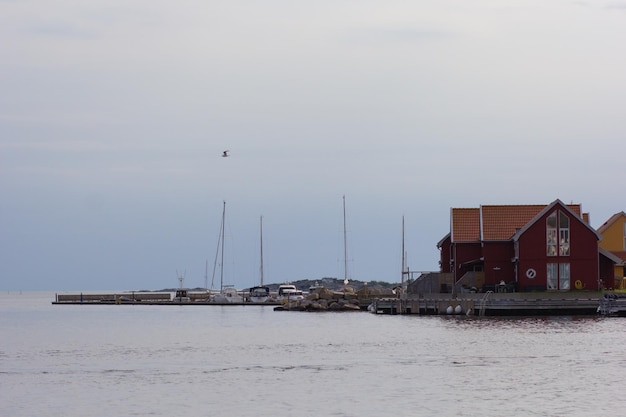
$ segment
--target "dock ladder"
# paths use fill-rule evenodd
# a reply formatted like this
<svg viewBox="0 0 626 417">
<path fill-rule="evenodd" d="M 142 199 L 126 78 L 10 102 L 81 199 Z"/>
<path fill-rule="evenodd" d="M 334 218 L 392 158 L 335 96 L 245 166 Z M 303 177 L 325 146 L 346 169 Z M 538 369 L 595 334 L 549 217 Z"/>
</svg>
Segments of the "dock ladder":
<svg viewBox="0 0 626 417">
<path fill-rule="evenodd" d="M 485 310 L 488 299 L 494 292 L 490 290 L 491 291 L 487 291 L 483 297 L 482 297 L 479 308 L 479 316 L 484 316 L 485 314 Z"/>
</svg>

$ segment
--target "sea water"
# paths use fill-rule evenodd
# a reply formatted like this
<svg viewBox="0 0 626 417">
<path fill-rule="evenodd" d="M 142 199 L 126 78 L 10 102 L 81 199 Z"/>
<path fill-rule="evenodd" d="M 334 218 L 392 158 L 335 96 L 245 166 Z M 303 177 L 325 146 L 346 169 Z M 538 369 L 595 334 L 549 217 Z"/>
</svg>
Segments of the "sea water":
<svg viewBox="0 0 626 417">
<path fill-rule="evenodd" d="M 52 305 L 54 293 L 6 293 L 0 295 L 0 417 L 65 416 L 377 416 L 626 416 L 623 382 L 626 368 L 626 318 L 556 317 L 516 318 L 376 315 L 364 312 L 340 313 L 278 312 L 267 306 Z"/>
</svg>

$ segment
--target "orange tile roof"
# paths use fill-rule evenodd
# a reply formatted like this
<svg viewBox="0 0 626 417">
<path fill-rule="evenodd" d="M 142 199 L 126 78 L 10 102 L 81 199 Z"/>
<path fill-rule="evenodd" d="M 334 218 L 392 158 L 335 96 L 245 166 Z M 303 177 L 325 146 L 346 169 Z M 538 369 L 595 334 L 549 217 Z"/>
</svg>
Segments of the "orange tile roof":
<svg viewBox="0 0 626 417">
<path fill-rule="evenodd" d="M 528 223 L 540 212 L 547 206 L 543 205 L 527 205 L 505 206 L 502 205 L 498 206 L 481 206 L 482 226 L 482 240 L 509 240 L 517 230 L 522 228 Z"/>
<path fill-rule="evenodd" d="M 462 242 L 494 240 L 507 240 L 512 238 L 516 231 L 524 227 L 536 217 L 540 212 L 548 207 L 548 205 L 484 205 L 477 209 L 452 209 L 452 240 L 456 242 L 462 241 Z M 581 215 L 581 205 L 567 205 L 567 207 L 580 217 Z"/>
<path fill-rule="evenodd" d="M 475 242 L 480 240 L 480 214 L 478 208 L 453 208 L 451 216 L 451 240 L 454 242 Z"/>
<path fill-rule="evenodd" d="M 566 206 L 573 212 L 582 218 L 588 218 L 589 214 L 590 213 L 582 213 L 582 208 L 580 204 L 567 204 Z"/>
</svg>

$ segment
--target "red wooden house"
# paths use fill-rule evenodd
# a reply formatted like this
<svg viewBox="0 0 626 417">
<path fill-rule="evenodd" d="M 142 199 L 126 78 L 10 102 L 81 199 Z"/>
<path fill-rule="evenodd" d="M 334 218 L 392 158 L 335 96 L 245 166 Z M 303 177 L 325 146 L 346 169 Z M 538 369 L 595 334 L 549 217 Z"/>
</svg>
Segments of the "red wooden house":
<svg viewBox="0 0 626 417">
<path fill-rule="evenodd" d="M 450 233 L 439 242 L 441 272 L 452 274 L 457 285 L 469 282 L 469 277 L 480 284 L 479 290 L 499 289 L 503 286 L 509 290 L 523 291 L 546 290 L 565 291 L 575 289 L 598 290 L 600 258 L 598 243 L 600 236 L 589 224 L 588 215 L 581 213 L 581 205 L 567 205 L 558 200 L 548 205 L 485 205 L 478 208 L 451 208 Z M 476 281 L 477 274 L 481 279 Z"/>
</svg>

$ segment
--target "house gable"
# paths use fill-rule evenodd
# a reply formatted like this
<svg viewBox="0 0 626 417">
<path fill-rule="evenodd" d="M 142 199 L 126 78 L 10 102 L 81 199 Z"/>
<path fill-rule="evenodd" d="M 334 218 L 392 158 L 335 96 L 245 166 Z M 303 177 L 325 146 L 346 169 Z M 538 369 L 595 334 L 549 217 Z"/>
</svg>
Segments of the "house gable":
<svg viewBox="0 0 626 417">
<path fill-rule="evenodd" d="M 600 234 L 590 226 L 588 222 L 583 219 L 581 212 L 580 205 L 566 205 L 557 199 L 549 205 L 544 207 L 540 212 L 514 234 L 511 238 L 515 241 L 519 240 L 520 236 L 524 233 L 547 214 L 553 212 L 557 206 L 568 212 L 571 218 L 575 218 L 591 232 L 596 235 L 598 239 L 601 239 Z"/>
<path fill-rule="evenodd" d="M 621 252 L 626 251 L 626 213 L 622 212 L 615 214 L 602 225 L 598 229 L 598 233 L 600 233 L 602 237 L 602 241 L 600 242 L 600 246 L 605 249 L 612 252 Z"/>
<path fill-rule="evenodd" d="M 599 234 L 579 215 L 580 211 L 575 211 L 557 199 L 545 208 L 513 237 L 515 244 L 515 259 L 518 273 L 516 279 L 522 289 L 546 289 L 550 290 L 597 289 L 598 285 L 598 273 L 599 263 L 598 246 Z M 551 216 L 553 225 L 549 225 Z"/>
</svg>

